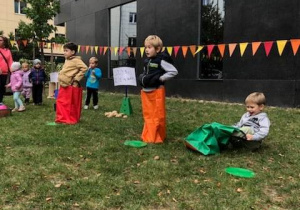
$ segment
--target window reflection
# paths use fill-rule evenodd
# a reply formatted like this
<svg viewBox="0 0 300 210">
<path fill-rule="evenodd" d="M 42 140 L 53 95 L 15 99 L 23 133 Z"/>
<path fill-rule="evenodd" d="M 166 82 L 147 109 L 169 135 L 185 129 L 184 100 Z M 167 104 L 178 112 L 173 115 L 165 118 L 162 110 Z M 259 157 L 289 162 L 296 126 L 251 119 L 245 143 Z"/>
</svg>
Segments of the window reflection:
<svg viewBox="0 0 300 210">
<path fill-rule="evenodd" d="M 225 13 L 225 0 L 202 0 L 201 15 L 201 41 L 200 45 L 208 45 L 212 44 L 217 45 L 218 44 L 223 43 L 224 19 Z M 200 54 L 200 79 L 222 79 L 223 77 L 222 73 L 223 65 L 223 59 L 218 50 L 216 45 L 215 47 L 211 54 L 209 58 L 208 53 L 207 47 L 203 49 Z"/>
<path fill-rule="evenodd" d="M 110 9 L 110 45 L 113 50 L 116 46 L 120 49 L 124 48 L 122 53 L 118 53 L 120 52 L 115 53 L 112 49 L 110 54 L 110 76 L 112 76 L 112 69 L 116 67 L 124 66 L 135 67 L 136 61 L 135 56 L 133 51 L 133 47 L 136 47 L 136 43 L 137 29 L 136 25 L 137 17 L 136 12 L 137 8 L 136 1 L 130 3 Z"/>
</svg>

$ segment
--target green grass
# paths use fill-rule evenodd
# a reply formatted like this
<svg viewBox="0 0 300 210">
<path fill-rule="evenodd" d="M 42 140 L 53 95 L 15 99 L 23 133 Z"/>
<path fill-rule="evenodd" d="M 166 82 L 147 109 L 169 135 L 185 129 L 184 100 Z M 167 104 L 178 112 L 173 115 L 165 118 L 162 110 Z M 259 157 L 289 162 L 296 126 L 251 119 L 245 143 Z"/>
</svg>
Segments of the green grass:
<svg viewBox="0 0 300 210">
<path fill-rule="evenodd" d="M 99 110 L 83 110 L 81 121 L 78 125 L 66 125 L 50 126 L 45 123 L 54 121 L 53 100 L 44 98 L 45 105 L 41 106 L 29 105 L 24 113 L 14 113 L 12 117 L 0 118 L 0 172 L 0 209 L 297 209 L 300 204 L 300 170 L 299 154 L 300 144 L 300 110 L 268 107 L 266 110 L 272 123 L 270 133 L 259 152 L 251 152 L 243 149 L 237 150 L 227 150 L 218 155 L 204 156 L 186 149 L 182 140 L 195 129 L 205 123 L 217 122 L 230 125 L 238 121 L 245 110 L 244 105 L 206 102 L 173 98 L 167 98 L 167 138 L 164 144 L 149 144 L 143 148 L 133 148 L 122 145 L 125 140 L 139 140 L 143 125 L 140 97 L 134 95 L 130 96 L 134 113 L 128 119 L 106 118 L 103 112 L 119 110 L 124 95 L 101 92 L 99 96 Z M 257 173 L 255 177 L 251 179 L 234 177 L 224 172 L 225 167 L 241 167 L 250 169 Z M 6 96 L 5 101 L 12 107 L 12 97 Z M 159 160 L 155 160 L 154 156 L 159 156 Z"/>
</svg>

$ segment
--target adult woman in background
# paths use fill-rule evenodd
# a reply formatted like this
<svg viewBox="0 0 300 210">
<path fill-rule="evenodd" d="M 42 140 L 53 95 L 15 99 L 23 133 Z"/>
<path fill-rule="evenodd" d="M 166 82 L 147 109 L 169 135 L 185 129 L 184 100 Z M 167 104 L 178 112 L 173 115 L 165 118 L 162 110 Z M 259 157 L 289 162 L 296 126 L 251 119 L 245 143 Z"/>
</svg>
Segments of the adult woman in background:
<svg viewBox="0 0 300 210">
<path fill-rule="evenodd" d="M 12 56 L 11 52 L 9 48 L 9 40 L 5 37 L 1 35 L 0 36 L 0 106 L 3 102 L 3 97 L 5 93 L 5 87 L 7 79 L 8 74 L 9 72 L 9 68 L 13 62 Z"/>
</svg>

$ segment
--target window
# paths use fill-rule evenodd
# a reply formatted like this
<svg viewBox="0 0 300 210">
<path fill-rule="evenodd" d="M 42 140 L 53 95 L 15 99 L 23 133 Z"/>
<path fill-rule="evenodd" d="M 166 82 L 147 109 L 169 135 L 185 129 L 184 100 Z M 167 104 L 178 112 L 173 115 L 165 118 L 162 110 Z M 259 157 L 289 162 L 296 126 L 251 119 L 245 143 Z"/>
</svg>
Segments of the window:
<svg viewBox="0 0 300 210">
<path fill-rule="evenodd" d="M 26 8 L 26 3 L 20 0 L 14 0 L 14 9 L 16 14 L 24 14 L 26 13 L 22 10 L 25 8 Z"/>
<path fill-rule="evenodd" d="M 136 13 L 134 13 L 130 12 L 129 15 L 129 23 L 136 24 L 137 18 Z"/>
<path fill-rule="evenodd" d="M 113 48 L 119 47 L 118 48 L 122 47 L 124 48 L 122 53 L 116 52 L 115 54 L 114 49 L 110 54 L 110 66 L 108 74 L 111 78 L 113 73 L 112 69 L 117 67 L 126 66 L 131 67 L 135 67 L 136 61 L 133 49 L 132 47 L 136 47 L 136 40 L 137 28 L 136 24 L 136 17 L 137 5 L 136 1 L 126 4 L 110 9 L 110 46 Z M 129 16 L 129 21 L 127 20 Z M 131 49 L 129 50 L 126 49 Z"/>
<path fill-rule="evenodd" d="M 200 45 L 208 45 L 212 44 L 216 45 L 222 43 L 223 43 L 224 19 L 225 14 L 224 5 L 224 0 L 202 0 L 201 13 L 201 20 L 200 29 L 201 33 L 200 38 Z M 223 77 L 222 73 L 223 65 L 223 59 L 218 50 L 216 46 L 208 57 L 208 51 L 206 47 L 200 52 L 199 61 L 200 65 L 199 66 L 199 79 L 222 79 Z"/>
</svg>

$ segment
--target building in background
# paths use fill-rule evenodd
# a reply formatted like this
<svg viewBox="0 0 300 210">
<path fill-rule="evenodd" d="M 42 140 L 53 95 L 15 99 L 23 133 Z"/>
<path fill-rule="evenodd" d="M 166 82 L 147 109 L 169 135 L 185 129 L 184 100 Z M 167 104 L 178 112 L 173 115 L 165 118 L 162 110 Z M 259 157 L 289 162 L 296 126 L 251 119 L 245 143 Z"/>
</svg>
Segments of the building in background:
<svg viewBox="0 0 300 210">
<path fill-rule="evenodd" d="M 295 53 L 300 44 L 300 29 L 298 25 L 300 18 L 300 5 L 298 0 L 275 0 L 271 1 L 251 0 L 238 1 L 234 0 L 195 0 L 191 1 L 179 0 L 88 0 L 60 0 L 61 6 L 61 12 L 57 17 L 56 24 L 67 23 L 66 34 L 68 39 L 82 46 L 107 46 L 109 50 L 104 54 L 86 53 L 87 51 L 81 49 L 80 54 L 86 62 L 90 56 L 97 56 L 99 60 L 99 65 L 103 71 L 102 89 L 109 91 L 122 91 L 124 90 L 113 86 L 112 73 L 112 68 L 118 66 L 135 66 L 137 76 L 142 72 L 144 56 L 133 48 L 133 53 L 119 53 L 118 48 L 131 46 L 142 47 L 144 39 L 151 34 L 156 34 L 161 37 L 166 47 L 171 46 L 173 50 L 172 56 L 180 74 L 173 80 L 167 82 L 166 87 L 169 95 L 200 99 L 243 103 L 246 96 L 250 93 L 256 91 L 264 92 L 268 100 L 269 105 L 300 107 L 300 65 L 299 52 Z M 278 43 L 281 39 L 286 41 L 283 52 Z M 140 87 L 130 87 L 129 91 L 139 93 Z M 205 46 L 202 51 L 194 55 L 195 50 L 201 45 Z M 299 45 L 292 45 L 295 38 L 299 41 Z M 125 29 L 130 26 L 130 30 Z"/>
<path fill-rule="evenodd" d="M 16 38 L 18 34 L 17 30 L 19 23 L 21 20 L 28 24 L 31 20 L 28 20 L 23 12 L 23 8 L 27 7 L 26 3 L 25 3 L 20 0 L 1 0 L 0 3 L 0 30 L 3 31 L 3 34 L 8 37 L 8 36 L 11 32 Z M 63 22 L 61 26 L 57 26 L 57 31 L 49 36 L 49 40 L 50 39 L 56 36 L 65 36 L 65 27 Z M 62 54 L 62 50 L 58 48 L 54 48 L 53 50 L 54 55 L 59 56 L 63 55 Z M 46 45 L 45 52 L 45 56 L 50 55 L 51 51 Z M 48 24 L 54 24 L 54 20 L 50 20 Z"/>
</svg>

